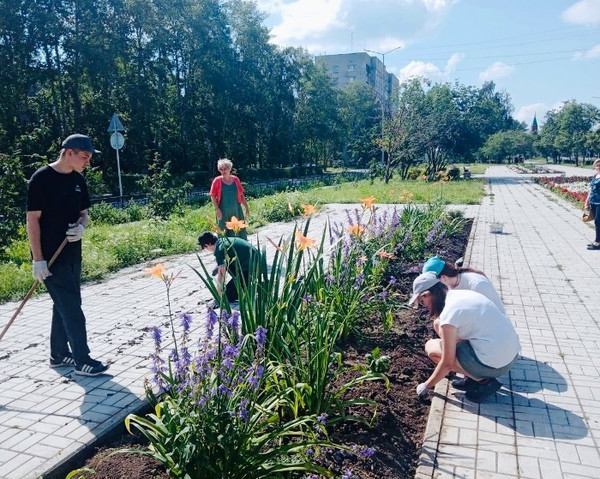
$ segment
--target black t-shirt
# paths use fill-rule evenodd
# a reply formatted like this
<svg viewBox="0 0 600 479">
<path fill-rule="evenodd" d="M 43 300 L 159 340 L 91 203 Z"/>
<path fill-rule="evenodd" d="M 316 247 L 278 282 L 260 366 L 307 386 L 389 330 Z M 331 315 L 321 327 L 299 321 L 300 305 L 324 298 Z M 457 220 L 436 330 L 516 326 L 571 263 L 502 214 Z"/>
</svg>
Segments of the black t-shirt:
<svg viewBox="0 0 600 479">
<path fill-rule="evenodd" d="M 29 182 L 27 205 L 27 211 L 41 211 L 40 225 L 41 233 L 41 245 L 44 259 L 49 261 L 64 239 L 70 223 L 74 223 L 80 218 L 80 212 L 89 208 L 90 204 L 89 193 L 84 177 L 76 171 L 66 174 L 60 173 L 49 166 L 44 166 L 36 171 L 32 176 Z M 81 241 L 68 243 L 63 251 L 56 260 L 72 258 L 81 258 Z"/>
</svg>

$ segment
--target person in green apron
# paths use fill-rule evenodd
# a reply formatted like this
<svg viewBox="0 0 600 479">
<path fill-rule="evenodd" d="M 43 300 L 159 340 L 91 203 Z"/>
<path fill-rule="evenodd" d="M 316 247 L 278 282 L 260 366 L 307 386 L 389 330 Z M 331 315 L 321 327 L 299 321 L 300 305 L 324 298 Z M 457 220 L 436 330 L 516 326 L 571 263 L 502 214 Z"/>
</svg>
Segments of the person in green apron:
<svg viewBox="0 0 600 479">
<path fill-rule="evenodd" d="M 231 174 L 233 165 L 231 161 L 227 159 L 219 159 L 217 163 L 217 168 L 221 175 L 215 178 L 212 183 L 210 191 L 211 200 L 215 209 L 216 217 L 219 228 L 224 231 L 226 236 L 236 236 L 241 238 L 247 240 L 247 233 L 245 228 L 240 229 L 237 234 L 233 230 L 226 227 L 226 222 L 229 222 L 234 216 L 239 220 L 245 220 L 250 214 L 248 204 L 244 195 L 244 190 L 238 177 Z"/>
</svg>

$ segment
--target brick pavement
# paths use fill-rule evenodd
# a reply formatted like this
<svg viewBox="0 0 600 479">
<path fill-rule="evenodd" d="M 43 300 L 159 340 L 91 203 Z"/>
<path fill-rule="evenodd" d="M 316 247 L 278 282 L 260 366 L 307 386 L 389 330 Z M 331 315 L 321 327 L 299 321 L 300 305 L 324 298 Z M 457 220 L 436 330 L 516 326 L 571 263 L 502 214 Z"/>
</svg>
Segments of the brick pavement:
<svg viewBox="0 0 600 479">
<path fill-rule="evenodd" d="M 445 381 L 437 386 L 432 406 L 417 478 L 470 478 L 475 479 L 526 478 L 600 478 L 600 359 L 598 352 L 600 348 L 600 252 L 587 250 L 586 245 L 594 239 L 593 227 L 580 221 L 581 211 L 531 181 L 527 175 L 520 175 L 503 166 L 495 166 L 487 169 L 488 192 L 475 219 L 465 262 L 485 271 L 498 288 L 520 337 L 522 347 L 521 356 L 507 377 L 500 378 L 505 386 L 494 398 L 479 405 L 464 399 L 464 393 L 454 390 Z M 569 175 L 592 175 L 591 170 L 558 166 Z M 503 234 L 489 233 L 491 221 L 503 222 Z"/>
<path fill-rule="evenodd" d="M 521 337 L 524 355 L 504 381 L 505 387 L 492 402 L 477 405 L 461 400 L 462 393 L 450 392 L 445 402 L 442 396 L 433 401 L 418 477 L 507 478 L 599 477 L 600 459 L 598 444 L 600 409 L 600 386 L 588 380 L 598 378 L 599 359 L 592 355 L 600 346 L 598 326 L 593 317 L 599 310 L 600 253 L 584 249 L 593 233 L 574 208 L 504 167 L 489 168 L 491 196 L 486 197 L 481 206 L 463 208 L 475 221 L 466 260 L 487 272 L 500 290 Z M 0 344 L 0 479 L 34 479 L 45 475 L 104 435 L 144 404 L 143 379 L 148 373 L 148 357 L 153 347 L 147 328 L 168 322 L 164 285 L 143 272 L 151 263 L 123 270 L 102 282 L 83 286 L 83 307 L 88 319 L 89 342 L 94 357 L 112 360 L 110 375 L 90 378 L 75 376 L 70 368 L 51 369 L 47 366 L 51 301 L 45 293 L 31 299 Z M 199 265 L 195 254 L 161 259 L 168 271 L 183 271 L 171 288 L 173 310 L 189 312 L 200 322 L 209 296 L 190 267 Z M 349 205 L 329 205 L 311 222 L 311 234 L 320 235 L 327 217 L 339 222 Z M 262 228 L 258 235 L 261 243 L 290 233 L 294 225 L 281 223 Z M 19 303 L 0 304 L 2 328 Z M 504 234 L 489 234 L 489 221 L 503 221 Z M 209 269 L 215 265 L 210 254 L 200 254 Z"/>
</svg>

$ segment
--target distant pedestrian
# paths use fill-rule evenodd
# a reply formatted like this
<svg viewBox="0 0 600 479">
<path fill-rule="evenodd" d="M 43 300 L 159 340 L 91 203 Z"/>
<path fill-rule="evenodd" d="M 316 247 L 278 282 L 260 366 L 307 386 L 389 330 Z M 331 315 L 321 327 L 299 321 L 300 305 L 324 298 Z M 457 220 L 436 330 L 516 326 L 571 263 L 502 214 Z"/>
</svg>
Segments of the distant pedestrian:
<svg viewBox="0 0 600 479">
<path fill-rule="evenodd" d="M 467 399 L 476 402 L 482 401 L 500 389 L 502 385 L 496 378 L 507 373 L 518 357 L 520 344 L 517 334 L 511 322 L 491 301 L 481 294 L 466 290 L 449 290 L 433 272 L 426 272 L 418 276 L 413 283 L 413 294 L 408 304 L 418 302 L 428 310 L 441 339 L 429 339 L 425 345 L 425 351 L 430 359 L 436 364 L 435 370 L 426 381 L 418 385 L 416 391 L 421 398 L 451 371 L 460 372 L 468 378 L 464 383 Z"/>
<path fill-rule="evenodd" d="M 198 237 L 198 242 L 202 249 L 206 249 L 214 254 L 217 265 L 217 289 L 220 295 L 224 292 L 228 301 L 233 302 L 238 300 L 238 291 L 236 285 L 236 280 L 241 283 L 242 287 L 247 288 L 250 283 L 252 273 L 262 271 L 257 266 L 257 262 L 261 261 L 259 251 L 254 245 L 243 239 L 236 237 L 218 237 L 214 234 L 210 232 L 204 232 Z M 230 274 L 231 278 L 225 287 L 224 285 L 226 272 Z"/>
<path fill-rule="evenodd" d="M 458 267 L 454 264 L 443 260 L 437 256 L 428 259 L 423 265 L 422 272 L 431 271 L 435 273 L 442 283 L 446 285 L 449 289 L 468 290 L 472 290 L 484 295 L 494 303 L 502 313 L 505 313 L 505 308 L 499 294 L 492 283 L 482 271 L 468 267 Z"/>
<path fill-rule="evenodd" d="M 595 174 L 590 181 L 590 190 L 584 206 L 590 209 L 594 212 L 595 234 L 595 239 L 592 243 L 588 244 L 587 249 L 592 250 L 600 250 L 600 159 L 596 159 L 593 163 L 595 170 Z"/>
<path fill-rule="evenodd" d="M 33 275 L 36 280 L 44 283 L 53 301 L 52 324 L 50 338 L 50 367 L 74 366 L 76 374 L 94 376 L 105 372 L 109 367 L 91 358 L 87 341 L 86 320 L 82 310 L 80 289 L 82 258 L 82 238 L 89 220 L 88 213 L 90 202 L 87 185 L 81 173 L 89 163 L 93 153 L 99 153 L 93 147 L 90 137 L 75 133 L 64 140 L 59 158 L 54 162 L 37 170 L 31 177 L 28 189 L 27 212 L 27 230 L 33 261 Z M 49 269 L 47 262 L 60 246 L 66 236 L 68 243 Z"/>
<path fill-rule="evenodd" d="M 220 159 L 217 163 L 217 168 L 221 175 L 215 178 L 212 183 L 210 191 L 211 200 L 215 209 L 216 217 L 219 228 L 225 232 L 226 236 L 237 236 L 247 241 L 247 233 L 245 229 L 240 229 L 237 235 L 232 229 L 227 229 L 226 224 L 234 216 L 239 220 L 243 220 L 250 215 L 249 207 L 246 199 L 244 195 L 244 189 L 238 177 L 231 174 L 233 166 L 232 162 L 227 159 Z M 242 209 L 242 205 L 245 211 L 245 215 Z"/>
</svg>

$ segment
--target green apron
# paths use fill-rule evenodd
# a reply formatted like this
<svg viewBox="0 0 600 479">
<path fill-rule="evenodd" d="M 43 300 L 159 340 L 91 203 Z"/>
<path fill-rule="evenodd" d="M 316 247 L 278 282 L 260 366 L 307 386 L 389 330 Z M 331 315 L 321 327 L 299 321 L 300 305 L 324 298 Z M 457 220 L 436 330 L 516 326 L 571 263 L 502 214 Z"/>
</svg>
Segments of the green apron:
<svg viewBox="0 0 600 479">
<path fill-rule="evenodd" d="M 227 185 L 222 181 L 221 200 L 219 206 L 222 212 L 222 219 L 217 221 L 219 226 L 225 232 L 226 236 L 232 237 L 235 236 L 247 240 L 247 234 L 246 229 L 241 229 L 237 235 L 234 234 L 233 230 L 226 229 L 225 223 L 230 220 L 234 216 L 240 220 L 244 220 L 245 218 L 242 207 L 237 198 L 238 192 L 235 182 L 230 185 Z"/>
</svg>

